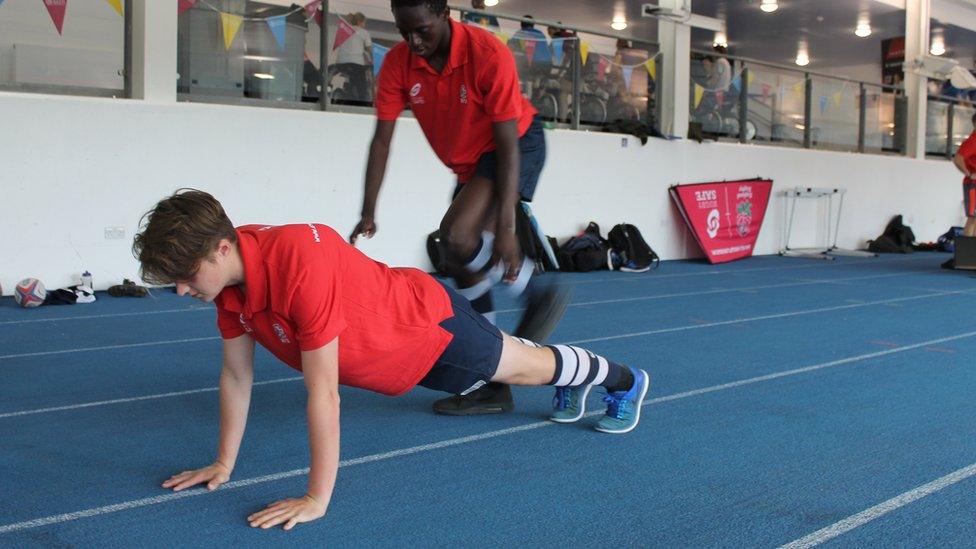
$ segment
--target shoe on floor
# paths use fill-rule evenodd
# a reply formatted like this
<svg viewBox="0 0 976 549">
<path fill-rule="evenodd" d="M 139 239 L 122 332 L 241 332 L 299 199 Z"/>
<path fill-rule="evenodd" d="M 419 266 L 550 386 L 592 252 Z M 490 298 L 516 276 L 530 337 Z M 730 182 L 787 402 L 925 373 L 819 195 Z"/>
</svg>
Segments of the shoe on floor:
<svg viewBox="0 0 976 549">
<path fill-rule="evenodd" d="M 553 411 L 549 420 L 560 423 L 570 423 L 575 422 L 582 418 L 585 412 L 585 407 L 586 399 L 593 385 L 586 385 L 578 387 L 557 387 L 555 395 L 553 399 Z"/>
<path fill-rule="evenodd" d="M 108 290 L 109 295 L 116 297 L 121 297 L 125 296 L 134 297 L 145 297 L 149 293 L 148 288 L 138 285 L 134 282 L 128 279 L 124 279 L 122 284 L 111 286 Z"/>
<path fill-rule="evenodd" d="M 607 394 L 603 399 L 607 404 L 606 414 L 596 425 L 596 430 L 606 433 L 617 434 L 627 433 L 635 428 L 639 421 L 644 398 L 650 386 L 649 375 L 642 369 L 630 368 L 635 380 L 631 389 L 627 391 L 612 392 Z"/>
<path fill-rule="evenodd" d="M 954 258 L 950 258 L 950 259 L 946 261 L 941 264 L 941 268 L 946 269 L 955 269 L 955 265 Z"/>
<path fill-rule="evenodd" d="M 510 387 L 504 383 L 490 382 L 482 387 L 465 395 L 456 395 L 435 401 L 433 405 L 434 412 L 441 414 L 462 416 L 467 415 L 493 414 L 510 412 L 515 409 Z"/>
</svg>

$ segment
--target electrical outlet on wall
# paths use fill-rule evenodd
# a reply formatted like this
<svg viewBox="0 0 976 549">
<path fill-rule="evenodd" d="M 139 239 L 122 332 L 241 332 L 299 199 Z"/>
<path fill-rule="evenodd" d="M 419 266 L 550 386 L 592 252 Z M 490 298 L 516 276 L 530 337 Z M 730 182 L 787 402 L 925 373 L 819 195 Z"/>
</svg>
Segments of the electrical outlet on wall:
<svg viewBox="0 0 976 549">
<path fill-rule="evenodd" d="M 116 226 L 114 227 L 105 227 L 104 232 L 104 239 L 125 239 L 125 228 L 120 226 Z"/>
</svg>

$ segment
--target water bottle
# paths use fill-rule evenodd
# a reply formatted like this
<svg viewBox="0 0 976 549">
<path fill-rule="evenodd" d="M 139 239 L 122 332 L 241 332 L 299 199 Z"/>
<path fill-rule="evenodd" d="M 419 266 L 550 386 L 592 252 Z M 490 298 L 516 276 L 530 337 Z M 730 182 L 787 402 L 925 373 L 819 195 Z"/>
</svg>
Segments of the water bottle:
<svg viewBox="0 0 976 549">
<path fill-rule="evenodd" d="M 86 286 L 93 290 L 93 284 L 92 277 L 91 273 L 86 270 L 81 277 L 81 285 Z"/>
</svg>

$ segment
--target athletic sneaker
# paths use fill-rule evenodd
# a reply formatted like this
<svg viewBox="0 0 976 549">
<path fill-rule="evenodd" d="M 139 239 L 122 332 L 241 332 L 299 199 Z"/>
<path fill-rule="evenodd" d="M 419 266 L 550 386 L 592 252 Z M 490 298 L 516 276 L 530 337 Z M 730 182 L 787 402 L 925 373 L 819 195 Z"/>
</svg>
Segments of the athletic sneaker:
<svg viewBox="0 0 976 549">
<path fill-rule="evenodd" d="M 542 281 L 538 275 L 532 277 L 525 292 L 527 296 L 526 308 L 520 321 L 513 333 L 514 336 L 542 344 L 546 341 L 558 324 L 564 314 L 570 298 L 570 294 L 568 290 L 552 282 Z"/>
<path fill-rule="evenodd" d="M 630 368 L 635 380 L 631 389 L 627 391 L 612 392 L 605 395 L 603 400 L 608 404 L 606 414 L 596 425 L 596 430 L 607 433 L 618 434 L 627 433 L 635 428 L 639 420 L 644 398 L 650 386 L 649 375 L 642 369 Z"/>
<path fill-rule="evenodd" d="M 149 293 L 148 288 L 138 285 L 134 282 L 128 279 L 124 279 L 122 284 L 111 286 L 108 290 L 109 295 L 116 297 L 121 297 L 125 296 L 134 297 L 146 297 Z"/>
<path fill-rule="evenodd" d="M 570 423 L 575 422 L 582 418 L 585 412 L 585 405 L 586 399 L 593 385 L 585 385 L 578 387 L 557 387 L 555 395 L 553 399 L 553 411 L 550 417 L 550 420 L 561 423 Z"/>
<path fill-rule="evenodd" d="M 433 403 L 433 411 L 440 414 L 459 416 L 504 413 L 514 411 L 514 404 L 510 386 L 497 382 L 491 382 L 465 395 L 456 395 L 438 400 Z"/>
<path fill-rule="evenodd" d="M 609 249 L 607 253 L 607 265 L 609 270 L 618 270 L 622 272 L 635 273 L 641 273 L 649 271 L 652 265 L 640 266 L 634 261 L 632 260 L 625 261 L 622 255 L 611 249 Z"/>
</svg>

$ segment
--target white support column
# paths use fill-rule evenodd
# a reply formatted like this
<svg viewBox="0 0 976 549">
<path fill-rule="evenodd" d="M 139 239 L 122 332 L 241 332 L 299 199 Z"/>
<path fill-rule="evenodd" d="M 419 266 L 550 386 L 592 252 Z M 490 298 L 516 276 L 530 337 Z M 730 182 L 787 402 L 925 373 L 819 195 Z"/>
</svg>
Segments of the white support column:
<svg viewBox="0 0 976 549">
<path fill-rule="evenodd" d="M 132 98 L 155 102 L 169 103 L 176 101 L 177 49 L 177 10 L 178 2 L 159 0 L 132 0 Z"/>
<path fill-rule="evenodd" d="M 675 135 L 683 138 L 687 136 L 689 117 L 690 46 L 690 26 L 660 19 L 658 23 L 658 34 L 662 57 L 658 72 L 658 100 L 661 104 L 662 132 L 668 135 Z M 682 9 L 691 9 L 691 0 L 661 0 L 657 3 L 663 8 Z"/>
<path fill-rule="evenodd" d="M 925 157 L 926 118 L 927 104 L 927 78 L 919 75 L 909 69 L 913 60 L 920 56 L 928 54 L 929 40 L 930 0 L 905 0 L 906 33 L 905 50 L 905 76 L 904 85 L 907 97 L 906 136 L 906 156 L 920 159 Z"/>
</svg>

